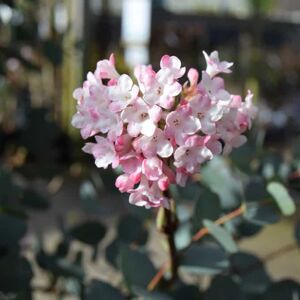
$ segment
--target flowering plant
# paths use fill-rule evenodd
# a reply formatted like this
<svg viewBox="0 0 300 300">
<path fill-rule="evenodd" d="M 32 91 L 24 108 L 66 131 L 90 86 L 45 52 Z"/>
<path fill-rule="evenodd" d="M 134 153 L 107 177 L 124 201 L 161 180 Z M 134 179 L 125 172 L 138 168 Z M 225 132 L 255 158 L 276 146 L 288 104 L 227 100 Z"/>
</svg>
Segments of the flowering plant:
<svg viewBox="0 0 300 300">
<path fill-rule="evenodd" d="M 219 60 L 218 52 L 214 51 L 209 55 L 203 51 L 207 66 L 199 82 L 199 72 L 191 67 L 187 73 L 188 82 L 181 84 L 179 80 L 185 75 L 186 68 L 181 66 L 181 62 L 177 57 L 165 55 L 161 58 L 159 72 L 154 71 L 151 65 L 139 65 L 133 70 L 137 85 L 127 73 L 120 75 L 115 68 L 115 62 L 113 54 L 108 60 L 100 60 L 94 73 L 89 72 L 83 86 L 75 90 L 73 95 L 77 102 L 77 111 L 72 120 L 73 126 L 80 129 L 81 136 L 85 139 L 95 135 L 95 143 L 88 142 L 82 150 L 93 155 L 98 168 L 107 168 L 110 164 L 114 168 L 120 167 L 124 173 L 118 177 L 115 184 L 120 191 L 130 193 L 129 203 L 148 208 L 162 206 L 169 208 L 169 201 L 164 192 L 174 183 L 184 187 L 188 178 L 197 172 L 203 163 L 220 154 L 228 154 L 233 148 L 241 146 L 247 140 L 243 133 L 250 127 L 257 110 L 252 103 L 253 94 L 249 91 L 245 99 L 238 95 L 232 95 L 225 88 L 224 80 L 217 75 L 221 73 L 230 73 L 233 63 Z"/>
</svg>

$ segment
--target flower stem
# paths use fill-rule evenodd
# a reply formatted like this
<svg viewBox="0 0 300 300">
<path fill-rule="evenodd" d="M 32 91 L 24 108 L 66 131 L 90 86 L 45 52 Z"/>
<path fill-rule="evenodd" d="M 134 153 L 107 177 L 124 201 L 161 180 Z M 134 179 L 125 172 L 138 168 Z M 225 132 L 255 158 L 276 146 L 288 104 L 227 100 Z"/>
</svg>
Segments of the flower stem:
<svg viewBox="0 0 300 300">
<path fill-rule="evenodd" d="M 173 281 L 177 278 L 178 274 L 178 256 L 176 247 L 175 242 L 175 232 L 177 228 L 177 220 L 176 215 L 174 215 L 172 211 L 168 209 L 165 209 L 166 226 L 164 232 L 166 235 L 168 246 L 170 262 L 171 276 L 171 281 Z"/>
<path fill-rule="evenodd" d="M 157 224 L 158 230 L 165 234 L 168 246 L 169 258 L 169 265 L 171 273 L 171 277 L 170 282 L 174 281 L 178 275 L 178 255 L 175 243 L 175 233 L 177 228 L 178 222 L 176 214 L 175 205 L 174 200 L 170 197 L 169 193 L 165 192 L 165 196 L 169 198 L 170 208 L 161 207 L 158 212 L 157 219 Z"/>
</svg>

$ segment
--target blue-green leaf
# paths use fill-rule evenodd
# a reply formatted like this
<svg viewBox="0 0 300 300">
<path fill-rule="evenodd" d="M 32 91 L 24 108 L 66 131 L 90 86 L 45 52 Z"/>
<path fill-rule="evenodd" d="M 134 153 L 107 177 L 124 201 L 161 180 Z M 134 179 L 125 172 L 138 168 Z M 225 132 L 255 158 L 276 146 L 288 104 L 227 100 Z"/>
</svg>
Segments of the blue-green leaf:
<svg viewBox="0 0 300 300">
<path fill-rule="evenodd" d="M 203 223 L 210 233 L 220 244 L 228 253 L 234 253 L 238 251 L 238 248 L 235 242 L 232 237 L 226 229 L 225 229 L 219 225 L 209 220 L 204 220 Z"/>
<path fill-rule="evenodd" d="M 283 215 L 288 216 L 292 215 L 295 211 L 296 209 L 295 204 L 293 200 L 289 194 L 287 190 L 281 183 L 277 182 L 270 182 L 267 186 L 267 191 L 271 194 L 273 198 L 276 202 L 280 209 Z"/>
</svg>

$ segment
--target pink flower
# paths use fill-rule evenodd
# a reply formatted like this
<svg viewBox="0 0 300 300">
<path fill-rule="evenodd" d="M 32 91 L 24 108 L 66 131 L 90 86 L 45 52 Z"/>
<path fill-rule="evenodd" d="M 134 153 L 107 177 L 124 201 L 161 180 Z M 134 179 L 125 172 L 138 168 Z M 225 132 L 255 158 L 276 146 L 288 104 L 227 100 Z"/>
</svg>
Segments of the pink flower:
<svg viewBox="0 0 300 300">
<path fill-rule="evenodd" d="M 160 179 L 162 175 L 163 174 L 162 169 L 163 164 L 161 160 L 156 157 L 151 157 L 153 158 L 144 159 L 142 165 L 142 172 L 146 177 L 148 180 L 152 181 L 156 181 Z"/>
<path fill-rule="evenodd" d="M 204 50 L 203 53 L 203 54 L 205 58 L 207 65 L 206 71 L 209 76 L 212 77 L 220 73 L 231 73 L 231 70 L 229 69 L 233 64 L 233 63 L 225 61 L 221 61 L 220 63 L 218 52 L 217 51 L 213 51 L 209 56 Z"/>
<path fill-rule="evenodd" d="M 137 137 L 140 133 L 146 136 L 152 136 L 156 128 L 156 123 L 158 118 L 157 115 L 158 107 L 150 108 L 141 98 L 137 98 L 133 105 L 127 107 L 122 111 L 121 116 L 124 122 L 128 123 L 127 130 L 129 134 L 133 137 Z"/>
<path fill-rule="evenodd" d="M 187 139 L 185 145 L 178 147 L 175 152 L 174 155 L 175 160 L 174 165 L 178 168 L 184 168 L 186 172 L 191 174 L 195 172 L 197 168 L 199 168 L 200 164 L 207 160 L 212 159 L 213 155 L 211 151 L 204 145 L 204 141 L 201 137 L 197 136 L 192 136 Z"/>
<path fill-rule="evenodd" d="M 160 64 L 161 69 L 158 73 L 157 75 L 159 79 L 160 82 L 166 82 L 171 83 L 176 79 L 181 78 L 184 74 L 186 69 L 185 67 L 181 67 L 181 61 L 175 56 L 164 55 L 161 59 Z"/>
<path fill-rule="evenodd" d="M 152 157 L 158 155 L 163 158 L 172 156 L 173 151 L 173 147 L 171 143 L 166 137 L 164 133 L 160 128 L 156 128 L 153 135 L 150 137 L 146 136 L 142 136 L 138 138 L 134 141 L 134 146 L 137 151 L 143 153 L 145 157 Z"/>
<path fill-rule="evenodd" d="M 199 86 L 201 91 L 203 91 L 207 93 L 210 98 L 214 103 L 214 104 L 219 101 L 222 101 L 226 103 L 229 103 L 231 99 L 230 95 L 224 88 L 224 83 L 223 79 L 219 77 L 211 78 L 206 72 L 202 72 L 202 79 Z"/>
<path fill-rule="evenodd" d="M 174 111 L 170 112 L 167 116 L 166 121 L 167 126 L 166 128 L 166 132 L 168 136 L 174 137 L 177 144 L 180 145 L 183 143 L 185 138 L 189 135 L 195 134 L 201 127 L 201 124 L 199 119 L 191 115 L 192 111 L 191 110 L 188 106 L 183 106 Z"/>
<path fill-rule="evenodd" d="M 138 81 L 141 90 L 143 94 L 143 98 L 147 104 L 151 106 L 158 105 L 165 109 L 169 109 L 173 106 L 174 102 L 174 97 L 180 94 L 182 88 L 181 84 L 177 81 L 175 79 L 182 76 L 186 69 L 180 67 L 181 64 L 178 58 L 167 56 L 161 60 L 162 69 L 157 73 L 154 72 L 151 66 L 138 66 L 135 70 L 135 75 Z"/>
<path fill-rule="evenodd" d="M 116 158 L 116 153 L 114 147 L 114 145 L 105 138 L 104 138 L 100 136 L 95 136 L 96 142 L 97 143 L 88 143 L 84 146 L 82 150 L 85 152 L 93 155 L 95 159 L 95 163 L 98 168 L 102 168 L 106 169 L 111 163 L 113 167 L 116 167 L 117 157 Z"/>
<path fill-rule="evenodd" d="M 253 94 L 249 91 L 244 101 L 240 95 L 232 95 L 226 91 L 223 79 L 215 76 L 220 73 L 229 73 L 232 63 L 220 62 L 217 52 L 213 52 L 209 56 L 204 52 L 207 63 L 206 71 L 202 71 L 202 78 L 199 84 L 199 72 L 192 68 L 187 75 L 190 84 L 186 83 L 182 86 L 178 80 L 184 75 L 185 69 L 177 57 L 165 55 L 161 58 L 160 65 L 161 69 L 155 72 L 151 65 L 146 66 L 142 65 L 136 67 L 134 71 L 138 86 L 134 84 L 131 78 L 125 74 L 121 75 L 116 71 L 113 54 L 109 60 L 99 60 L 95 73 L 89 72 L 82 86 L 74 91 L 73 96 L 77 101 L 77 111 L 72 120 L 73 126 L 79 129 L 84 139 L 95 136 L 95 143 L 88 143 L 83 147 L 83 151 L 93 155 L 97 168 L 107 168 L 110 164 L 114 168 L 118 167 L 123 173 L 117 177 L 115 184 L 120 191 L 129 193 L 129 203 L 147 208 L 164 206 L 169 209 L 169 203 L 164 193 L 173 182 L 184 187 L 189 177 L 198 172 L 203 163 L 222 153 L 227 154 L 234 148 L 239 147 L 247 140 L 243 133 L 250 127 L 257 110 L 253 105 L 252 100 Z"/>
<path fill-rule="evenodd" d="M 163 206 L 167 208 L 169 208 L 169 204 L 168 199 L 164 196 L 159 188 L 157 183 L 153 182 L 149 182 L 145 177 L 142 177 L 140 184 L 135 190 L 131 191 L 129 198 L 129 203 L 139 206 L 144 206 L 145 208 L 158 207 Z"/>
<path fill-rule="evenodd" d="M 95 72 L 96 76 L 97 77 L 101 79 L 118 79 L 119 75 L 115 68 L 115 59 L 113 54 L 112 53 L 109 59 L 110 60 L 101 60 L 97 63 L 97 67 Z"/>
<path fill-rule="evenodd" d="M 216 131 L 216 127 L 215 122 L 222 117 L 222 115 L 220 111 L 216 106 L 212 106 L 210 98 L 206 95 L 202 96 L 201 94 L 198 94 L 191 98 L 189 102 L 189 104 L 192 109 L 192 114 L 197 118 L 199 118 L 201 125 L 201 131 L 206 134 L 210 135 L 215 133 Z"/>
<path fill-rule="evenodd" d="M 122 110 L 128 105 L 135 99 L 137 98 L 139 90 L 137 86 L 133 84 L 132 80 L 128 75 L 124 74 L 118 78 L 117 84 L 109 87 L 108 90 L 110 98 L 112 102 L 109 107 L 111 111 L 116 112 L 118 112 Z"/>
</svg>

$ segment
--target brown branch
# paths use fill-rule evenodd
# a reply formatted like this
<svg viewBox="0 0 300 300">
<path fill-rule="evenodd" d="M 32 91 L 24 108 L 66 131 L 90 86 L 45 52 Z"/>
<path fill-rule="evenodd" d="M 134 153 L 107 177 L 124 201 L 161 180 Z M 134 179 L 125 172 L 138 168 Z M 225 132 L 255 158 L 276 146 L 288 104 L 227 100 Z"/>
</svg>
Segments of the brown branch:
<svg viewBox="0 0 300 300">
<path fill-rule="evenodd" d="M 244 204 L 242 204 L 239 208 L 220 218 L 215 221 L 216 224 L 221 225 L 241 215 L 245 212 L 245 208 L 246 209 Z M 205 227 L 201 229 L 192 237 L 192 241 L 197 241 L 207 234 L 209 233 L 208 229 Z"/>
<path fill-rule="evenodd" d="M 163 264 L 160 268 L 159 270 L 149 283 L 147 287 L 148 291 L 152 291 L 157 286 L 167 270 L 170 268 L 171 264 L 170 260 L 169 260 Z M 246 207 L 243 203 L 239 208 L 224 216 L 220 218 L 215 221 L 216 224 L 221 225 L 241 215 L 245 212 L 246 208 Z M 208 229 L 206 227 L 201 229 L 192 237 L 192 240 L 189 245 L 186 246 L 182 251 L 186 250 L 188 248 L 192 245 L 192 243 L 199 240 L 209 233 Z"/>
</svg>

